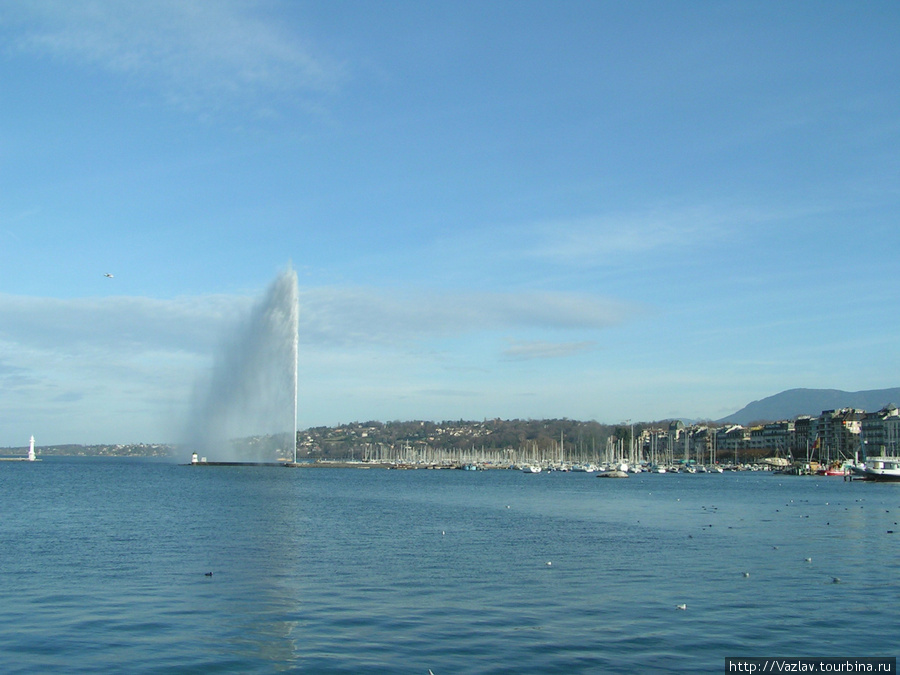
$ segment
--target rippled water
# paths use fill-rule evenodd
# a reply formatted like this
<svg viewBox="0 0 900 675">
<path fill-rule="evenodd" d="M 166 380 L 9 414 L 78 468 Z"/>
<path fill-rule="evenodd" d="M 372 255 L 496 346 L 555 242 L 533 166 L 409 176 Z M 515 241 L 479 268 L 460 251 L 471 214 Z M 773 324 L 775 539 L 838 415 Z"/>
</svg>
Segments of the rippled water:
<svg viewBox="0 0 900 675">
<path fill-rule="evenodd" d="M 623 480 L 599 480 L 591 474 L 270 468 L 266 467 L 187 467 L 149 461 L 50 458 L 38 463 L 0 463 L 0 672 L 192 672 L 435 673 L 722 672 L 728 656 L 893 656 L 900 637 L 898 546 L 900 535 L 900 485 L 748 473 L 716 475 L 642 475 Z"/>
</svg>

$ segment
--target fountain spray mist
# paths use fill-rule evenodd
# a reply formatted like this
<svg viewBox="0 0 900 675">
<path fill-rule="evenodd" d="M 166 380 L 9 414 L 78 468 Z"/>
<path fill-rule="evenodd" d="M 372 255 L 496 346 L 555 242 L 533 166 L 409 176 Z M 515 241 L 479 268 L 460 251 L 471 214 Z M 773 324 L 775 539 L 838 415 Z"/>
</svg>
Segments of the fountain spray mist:
<svg viewBox="0 0 900 675">
<path fill-rule="evenodd" d="M 262 462 L 275 461 L 278 454 L 296 461 L 297 416 L 299 295 L 296 272 L 289 266 L 272 283 L 216 359 L 209 381 L 197 387 L 187 438 L 188 449 L 207 457 L 211 461 L 235 461 Z"/>
</svg>

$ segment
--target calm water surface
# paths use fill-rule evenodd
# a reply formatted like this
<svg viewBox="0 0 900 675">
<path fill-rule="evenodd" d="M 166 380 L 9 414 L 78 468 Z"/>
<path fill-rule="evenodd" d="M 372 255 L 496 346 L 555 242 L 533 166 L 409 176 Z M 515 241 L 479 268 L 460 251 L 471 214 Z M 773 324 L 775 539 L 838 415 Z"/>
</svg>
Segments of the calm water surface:
<svg viewBox="0 0 900 675">
<path fill-rule="evenodd" d="M 590 474 L 270 468 L 262 467 L 187 467 L 145 460 L 50 458 L 38 463 L 0 463 L 0 672 L 265 673 L 287 671 L 318 673 L 533 673 L 723 672 L 727 656 L 895 656 L 900 639 L 900 525 L 900 484 L 845 483 L 839 478 L 782 477 L 761 473 L 633 476 L 626 480 L 600 480 Z"/>
</svg>

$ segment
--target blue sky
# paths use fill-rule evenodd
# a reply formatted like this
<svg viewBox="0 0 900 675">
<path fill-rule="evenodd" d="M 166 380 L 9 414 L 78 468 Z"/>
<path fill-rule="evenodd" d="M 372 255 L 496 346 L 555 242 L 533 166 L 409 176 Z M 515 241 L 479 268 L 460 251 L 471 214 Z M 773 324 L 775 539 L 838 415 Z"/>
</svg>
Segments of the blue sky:
<svg viewBox="0 0 900 675">
<path fill-rule="evenodd" d="M 512 2 L 96 1 L 7 0 L 0 5 L 0 446 L 39 443 L 172 441 L 194 388 L 241 317 L 288 263 L 298 271 L 300 289 L 300 426 L 359 420 L 562 417 L 608 421 L 723 417 L 753 400 L 793 387 L 857 390 L 898 386 L 900 315 L 897 310 L 900 192 L 900 6 L 895 2 Z"/>
</svg>

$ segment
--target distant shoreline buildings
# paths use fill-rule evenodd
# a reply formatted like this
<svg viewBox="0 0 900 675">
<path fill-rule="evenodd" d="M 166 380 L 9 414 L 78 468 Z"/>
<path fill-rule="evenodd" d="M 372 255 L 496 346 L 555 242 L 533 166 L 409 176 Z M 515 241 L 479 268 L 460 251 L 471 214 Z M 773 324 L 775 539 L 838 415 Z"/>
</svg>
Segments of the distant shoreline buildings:
<svg viewBox="0 0 900 675">
<path fill-rule="evenodd" d="M 332 428 L 321 427 L 300 432 L 297 442 L 301 457 L 371 461 L 421 461 L 452 457 L 461 462 L 476 457 L 513 458 L 562 462 L 623 462 L 669 466 L 682 463 L 713 464 L 740 464 L 772 457 L 796 462 L 813 461 L 825 464 L 840 461 L 865 461 L 866 457 L 894 455 L 900 438 L 900 411 L 892 404 L 874 413 L 850 407 L 824 411 L 818 416 L 802 415 L 793 419 L 749 425 L 705 423 L 685 424 L 680 421 L 610 425 L 569 420 L 486 420 L 482 422 L 433 422 L 354 423 Z"/>
<path fill-rule="evenodd" d="M 866 457 L 895 455 L 900 441 L 900 413 L 896 405 L 890 404 L 876 412 L 847 408 L 823 411 L 818 417 L 802 415 L 792 419 L 747 426 L 728 424 L 717 427 L 706 424 L 685 425 L 679 421 L 671 422 L 667 428 L 644 428 L 638 442 L 642 457 L 652 462 L 657 457 L 664 461 L 695 460 L 700 463 L 730 461 L 737 463 L 740 458 L 748 456 L 759 457 L 768 455 L 796 460 L 812 460 L 824 463 L 842 460 L 865 461 Z"/>
<path fill-rule="evenodd" d="M 851 407 L 824 411 L 818 416 L 802 415 L 792 419 L 748 425 L 670 421 L 611 425 L 566 419 L 457 421 L 358 422 L 332 427 L 315 427 L 297 432 L 297 450 L 302 459 L 342 459 L 366 461 L 397 461 L 410 458 L 491 456 L 510 459 L 514 457 L 580 462 L 622 461 L 667 465 L 678 463 L 717 464 L 738 464 L 773 457 L 799 462 L 865 461 L 867 457 L 897 455 L 900 438 L 900 410 L 892 403 L 873 413 Z M 38 455 L 89 456 L 178 456 L 180 449 L 173 444 L 139 444 L 125 445 L 61 445 L 36 448 Z M 250 442 L 272 445 L 273 458 L 283 456 L 284 438 L 253 437 Z M 8 449 L 0 455 L 24 455 L 26 449 Z"/>
</svg>

